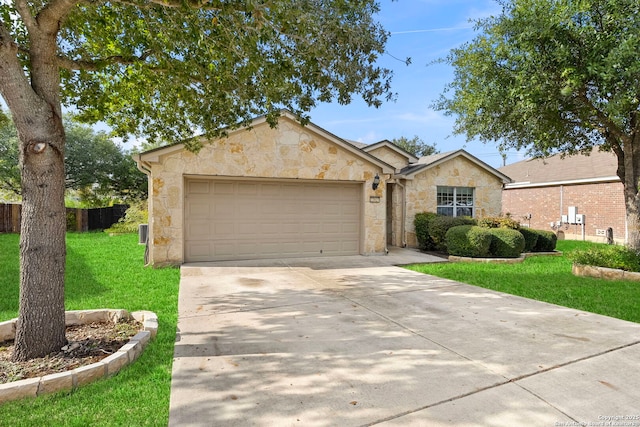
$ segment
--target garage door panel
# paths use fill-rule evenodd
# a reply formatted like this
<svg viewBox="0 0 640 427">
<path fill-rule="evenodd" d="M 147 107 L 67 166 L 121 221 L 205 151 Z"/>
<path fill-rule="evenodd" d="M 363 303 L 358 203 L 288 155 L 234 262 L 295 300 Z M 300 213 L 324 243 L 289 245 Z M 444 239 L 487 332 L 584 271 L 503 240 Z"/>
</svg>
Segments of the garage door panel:
<svg viewBox="0 0 640 427">
<path fill-rule="evenodd" d="M 190 194 L 209 194 L 210 188 L 210 183 L 206 181 L 190 181 L 187 187 Z"/>
<path fill-rule="evenodd" d="M 198 261 L 357 254 L 360 246 L 361 184 L 315 183 L 294 183 L 245 181 L 187 180 L 185 218 L 185 261 Z"/>
<path fill-rule="evenodd" d="M 193 219 L 205 218 L 205 219 L 210 217 L 210 206 L 208 203 L 200 202 L 193 202 L 188 205 L 188 215 Z"/>
</svg>

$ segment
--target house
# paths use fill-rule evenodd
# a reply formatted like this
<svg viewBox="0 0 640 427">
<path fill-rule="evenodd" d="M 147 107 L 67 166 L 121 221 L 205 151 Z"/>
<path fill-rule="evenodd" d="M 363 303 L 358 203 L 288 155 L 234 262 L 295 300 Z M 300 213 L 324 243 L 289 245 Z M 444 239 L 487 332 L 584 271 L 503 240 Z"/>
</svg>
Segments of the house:
<svg viewBox="0 0 640 427">
<path fill-rule="evenodd" d="M 413 218 L 417 212 L 438 210 L 451 215 L 470 215 L 478 217 L 499 214 L 501 207 L 501 189 L 510 178 L 461 150 L 418 159 L 386 140 L 367 146 L 348 142 L 313 124 L 300 125 L 293 113 L 283 112 L 276 128 L 270 127 L 265 118 L 256 118 L 249 127 L 231 131 L 225 137 L 206 143 L 197 155 L 189 151 L 181 143 L 148 151 L 137 156 L 138 167 L 149 176 L 149 262 L 156 265 L 179 264 L 185 262 L 290 257 L 385 254 L 389 246 L 417 246 Z"/>
<path fill-rule="evenodd" d="M 503 212 L 511 214 L 514 218 L 533 228 L 556 231 L 559 238 L 607 242 L 607 229 L 612 228 L 614 242 L 624 243 L 626 239 L 626 214 L 622 183 L 617 175 L 617 158 L 615 154 L 594 149 L 589 155 L 579 155 L 562 157 L 557 155 L 548 158 L 524 160 L 498 169 L 515 181 L 505 185 L 502 196 Z"/>
</svg>

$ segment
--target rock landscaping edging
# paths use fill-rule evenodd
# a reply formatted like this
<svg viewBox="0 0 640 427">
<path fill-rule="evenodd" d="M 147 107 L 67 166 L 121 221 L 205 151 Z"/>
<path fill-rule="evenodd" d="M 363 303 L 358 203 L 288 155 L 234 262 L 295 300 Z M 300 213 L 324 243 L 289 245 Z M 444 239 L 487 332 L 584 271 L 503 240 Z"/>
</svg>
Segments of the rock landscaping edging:
<svg viewBox="0 0 640 427">
<path fill-rule="evenodd" d="M 104 309 L 102 310 L 89 310 L 67 311 L 65 317 L 67 326 L 86 324 L 97 322 L 109 322 L 116 323 L 122 319 L 134 319 L 143 324 L 143 328 L 115 353 L 98 362 L 65 372 L 17 381 L 0 385 L 0 404 L 9 401 L 67 390 L 71 390 L 102 378 L 114 375 L 124 367 L 132 363 L 139 357 L 150 340 L 156 336 L 158 327 L 158 320 L 155 313 L 148 311 L 139 311 L 131 313 L 125 310 L 116 310 Z M 17 318 L 0 323 L 0 342 L 15 339 Z"/>
<path fill-rule="evenodd" d="M 466 262 L 485 263 L 512 264 L 519 263 L 523 262 L 526 258 L 537 256 L 549 255 L 554 256 L 562 256 L 563 253 L 559 251 L 555 251 L 551 252 L 529 252 L 521 254 L 518 258 L 484 258 L 464 257 L 451 255 L 447 258 L 451 262 Z"/>
<path fill-rule="evenodd" d="M 573 264 L 572 268 L 572 272 L 575 276 L 599 278 L 609 280 L 627 280 L 640 282 L 640 273 L 636 272 L 632 272 L 616 269 L 602 267 L 577 264 Z"/>
</svg>

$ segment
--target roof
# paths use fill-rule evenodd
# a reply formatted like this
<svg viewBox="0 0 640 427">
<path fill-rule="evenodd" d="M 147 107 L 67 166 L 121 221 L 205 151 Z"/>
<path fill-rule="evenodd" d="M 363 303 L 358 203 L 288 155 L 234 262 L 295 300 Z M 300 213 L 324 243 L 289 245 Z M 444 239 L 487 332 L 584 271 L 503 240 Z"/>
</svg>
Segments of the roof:
<svg viewBox="0 0 640 427">
<path fill-rule="evenodd" d="M 305 125 L 300 125 L 319 135 L 321 135 L 340 147 L 365 160 L 380 167 L 384 173 L 393 174 L 396 170 L 394 167 L 354 145 L 353 141 L 349 141 L 341 138 L 310 122 Z M 137 160 L 148 162 L 158 162 L 160 156 L 177 152 L 185 149 L 185 144 L 181 142 L 153 149 L 143 152 L 136 156 Z M 231 130 L 229 134 L 240 132 L 266 122 L 266 116 L 260 116 L 252 121 L 250 125 Z M 284 118 L 290 120 L 299 124 L 295 115 L 287 110 L 282 110 L 280 118 Z"/>
<path fill-rule="evenodd" d="M 601 151 L 597 149 L 586 155 L 581 154 L 563 157 L 559 154 L 546 158 L 528 159 L 499 168 L 499 171 L 511 177 L 514 182 L 508 185 L 507 188 L 522 187 L 534 187 L 554 185 L 619 181 L 617 174 L 617 158 L 614 153 Z"/>
<path fill-rule="evenodd" d="M 369 145 L 365 145 L 359 148 L 366 152 L 370 152 L 378 148 L 382 147 L 386 147 L 399 154 L 407 159 L 408 163 L 414 163 L 419 160 L 416 156 L 408 152 L 402 148 L 388 140 L 383 140 Z"/>
<path fill-rule="evenodd" d="M 509 176 L 483 162 L 462 149 L 425 156 L 420 158 L 417 163 L 409 165 L 401 170 L 397 177 L 411 179 L 418 173 L 429 169 L 457 157 L 463 157 L 485 170 L 489 173 L 494 175 L 505 183 L 509 183 L 513 181 Z"/>
</svg>

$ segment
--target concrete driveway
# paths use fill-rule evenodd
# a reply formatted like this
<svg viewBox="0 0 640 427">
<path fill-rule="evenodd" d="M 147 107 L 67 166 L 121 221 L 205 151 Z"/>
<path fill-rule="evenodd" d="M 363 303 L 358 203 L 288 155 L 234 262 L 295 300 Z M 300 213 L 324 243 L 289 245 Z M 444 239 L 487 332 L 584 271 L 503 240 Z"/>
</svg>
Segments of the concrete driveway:
<svg viewBox="0 0 640 427">
<path fill-rule="evenodd" d="M 438 260 L 410 250 L 396 250 L 386 257 L 348 257 L 190 264 L 183 266 L 180 288 L 178 331 L 173 368 L 170 411 L 170 426 L 499 426 L 640 425 L 640 325 L 615 319 L 520 298 L 405 270 L 391 265 Z"/>
</svg>

